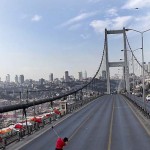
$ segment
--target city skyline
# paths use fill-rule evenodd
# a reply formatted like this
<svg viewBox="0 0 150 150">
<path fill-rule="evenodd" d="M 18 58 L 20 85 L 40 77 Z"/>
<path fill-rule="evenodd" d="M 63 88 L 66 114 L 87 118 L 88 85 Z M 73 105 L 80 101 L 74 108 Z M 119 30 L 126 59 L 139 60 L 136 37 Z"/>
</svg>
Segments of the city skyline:
<svg viewBox="0 0 150 150">
<path fill-rule="evenodd" d="M 41 78 L 48 78 L 49 73 L 52 72 L 59 78 L 63 76 L 66 69 L 77 78 L 79 71 L 84 70 L 88 71 L 88 76 L 92 77 L 98 69 L 104 45 L 104 32 L 105 28 L 113 30 L 121 29 L 124 27 L 142 31 L 150 29 L 150 2 L 146 0 L 127 0 L 123 1 L 117 0 L 109 3 L 104 0 L 83 0 L 69 1 L 65 0 L 57 1 L 49 1 L 33 0 L 29 2 L 22 0 L 7 0 L 9 1 L 2 0 L 0 7 L 0 18 L 1 22 L 0 27 L 0 49 L 1 53 L 0 58 L 0 74 L 1 80 L 5 80 L 6 75 L 9 74 L 14 77 L 17 73 L 19 75 L 23 74 L 25 78 L 37 80 Z M 118 35 L 109 39 L 109 57 L 110 61 L 117 61 L 123 57 L 123 53 L 119 50 L 123 49 L 122 37 Z M 141 47 L 141 39 L 140 34 L 132 31 L 128 31 L 127 34 L 133 50 Z M 144 35 L 144 56 L 145 62 L 149 62 L 150 50 L 149 52 L 150 43 L 148 40 L 150 37 L 150 32 L 146 32 Z M 141 50 L 134 52 L 140 62 L 141 60 Z M 111 75 L 115 74 L 116 67 L 111 71 Z"/>
<path fill-rule="evenodd" d="M 79 75 L 75 76 L 73 75 L 68 72 L 70 71 L 65 71 L 63 76 L 59 77 L 58 78 L 56 74 L 56 77 L 53 73 L 49 73 L 47 76 L 47 78 L 40 77 L 39 79 L 26 78 L 23 74 L 19 75 L 12 76 L 11 74 L 8 74 L 4 77 L 4 80 L 2 80 L 3 78 L 1 77 L 0 76 L 0 81 L 4 82 L 8 82 L 9 84 L 9 82 L 22 83 L 26 80 L 32 80 L 37 81 L 41 79 L 44 79 L 48 81 L 52 82 L 56 79 L 60 79 L 65 78 L 63 79 L 67 81 L 71 78 L 70 77 L 72 78 L 73 76 L 76 80 L 77 79 L 81 80 L 79 73 L 83 74 L 82 75 L 82 79 L 87 79 L 85 78 L 91 77 L 87 75 L 87 71 L 86 70 L 83 72 L 81 71 L 76 73 Z M 66 77 L 66 72 L 67 72 L 67 76 Z"/>
</svg>

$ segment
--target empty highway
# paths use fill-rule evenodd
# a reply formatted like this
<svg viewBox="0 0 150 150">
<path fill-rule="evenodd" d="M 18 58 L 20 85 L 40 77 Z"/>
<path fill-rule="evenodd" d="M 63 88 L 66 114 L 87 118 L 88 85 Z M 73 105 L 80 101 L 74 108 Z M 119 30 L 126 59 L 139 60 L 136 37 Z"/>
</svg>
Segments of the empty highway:
<svg viewBox="0 0 150 150">
<path fill-rule="evenodd" d="M 63 137 L 67 136 L 70 140 L 68 144 L 64 149 L 67 150 L 92 150 L 96 149 L 103 150 L 150 150 L 150 137 L 149 132 L 143 125 L 142 121 L 140 121 L 130 105 L 126 101 L 124 97 L 120 95 L 105 95 L 95 100 L 79 111 L 72 113 L 72 115 L 54 127 L 60 136 Z M 32 150 L 30 149 L 39 150 L 55 150 L 55 142 L 57 138 L 55 134 L 52 129 L 50 129 L 44 133 L 39 137 L 27 144 L 18 145 L 18 149 L 25 150 Z"/>
</svg>

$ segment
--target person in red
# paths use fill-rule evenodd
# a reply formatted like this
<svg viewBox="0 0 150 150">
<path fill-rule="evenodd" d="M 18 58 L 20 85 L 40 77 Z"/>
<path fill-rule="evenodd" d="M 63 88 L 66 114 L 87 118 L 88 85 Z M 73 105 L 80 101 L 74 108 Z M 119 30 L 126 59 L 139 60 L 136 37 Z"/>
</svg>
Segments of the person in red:
<svg viewBox="0 0 150 150">
<path fill-rule="evenodd" d="M 63 147 L 66 146 L 67 142 L 68 142 L 68 138 L 67 137 L 63 138 L 63 139 L 59 137 L 56 142 L 56 149 L 54 150 L 63 150 Z"/>
</svg>

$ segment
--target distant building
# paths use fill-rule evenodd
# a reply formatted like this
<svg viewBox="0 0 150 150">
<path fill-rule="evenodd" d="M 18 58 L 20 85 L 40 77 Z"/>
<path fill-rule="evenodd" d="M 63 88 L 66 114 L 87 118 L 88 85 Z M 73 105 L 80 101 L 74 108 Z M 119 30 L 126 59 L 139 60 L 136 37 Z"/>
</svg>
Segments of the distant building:
<svg viewBox="0 0 150 150">
<path fill-rule="evenodd" d="M 106 71 L 104 69 L 102 72 L 102 79 L 106 79 Z"/>
<path fill-rule="evenodd" d="M 20 75 L 19 78 L 19 83 L 22 84 L 24 83 L 24 75 Z"/>
<path fill-rule="evenodd" d="M 79 76 L 79 80 L 82 81 L 83 79 L 83 77 L 82 72 L 78 72 Z"/>
<path fill-rule="evenodd" d="M 54 78 L 53 80 L 53 74 L 52 72 L 49 76 L 49 81 L 52 82 L 53 82 Z"/>
<path fill-rule="evenodd" d="M 144 69 L 148 71 L 148 64 L 147 66 L 146 62 L 144 62 Z M 140 73 L 141 77 L 143 74 L 143 67 L 140 67 L 140 71 L 141 75 Z"/>
<path fill-rule="evenodd" d="M 64 77 L 60 78 L 61 83 L 62 82 L 66 81 L 65 80 Z"/>
<path fill-rule="evenodd" d="M 2 106 L 11 105 L 11 101 L 2 99 L 0 99 L 0 106 Z"/>
<path fill-rule="evenodd" d="M 148 75 L 147 71 L 148 73 L 148 64 L 144 64 L 144 67 L 147 72 L 145 72 L 145 75 Z"/>
<path fill-rule="evenodd" d="M 75 81 L 75 77 L 72 75 L 70 76 L 69 77 L 70 82 L 71 81 Z"/>
<path fill-rule="evenodd" d="M 45 81 L 42 77 L 40 80 L 39 78 L 39 84 L 42 85 L 43 85 Z"/>
<path fill-rule="evenodd" d="M 119 79 L 119 78 L 118 74 L 114 74 L 114 78 L 113 76 L 112 79 Z"/>
<path fill-rule="evenodd" d="M 68 82 L 69 80 L 69 72 L 67 71 L 65 71 L 65 81 Z"/>
<path fill-rule="evenodd" d="M 6 77 L 6 82 L 9 83 L 10 83 L 10 75 L 8 73 Z"/>
<path fill-rule="evenodd" d="M 85 71 L 85 78 L 83 79 L 87 79 L 87 71 Z"/>
<path fill-rule="evenodd" d="M 15 83 L 18 84 L 19 83 L 18 76 L 17 74 L 15 77 Z"/>
</svg>

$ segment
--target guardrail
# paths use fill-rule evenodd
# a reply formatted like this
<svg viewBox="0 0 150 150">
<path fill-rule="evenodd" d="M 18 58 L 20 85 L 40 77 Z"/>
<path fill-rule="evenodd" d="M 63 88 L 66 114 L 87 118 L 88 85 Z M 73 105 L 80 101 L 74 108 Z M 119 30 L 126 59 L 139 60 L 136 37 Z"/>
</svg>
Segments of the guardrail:
<svg viewBox="0 0 150 150">
<path fill-rule="evenodd" d="M 95 95 L 91 97 L 84 100 L 78 101 L 72 104 L 68 105 L 66 113 L 63 112 L 63 113 L 59 115 L 55 114 L 52 114 L 50 117 L 43 119 L 41 123 L 35 122 L 31 125 L 30 126 L 26 126 L 23 130 L 17 131 L 14 133 L 7 136 L 1 138 L 0 141 L 0 149 L 4 149 L 10 144 L 14 142 L 19 141 L 26 136 L 31 136 L 29 135 L 36 133 L 34 132 L 38 131 L 48 125 L 60 118 L 67 114 L 68 114 L 80 108 L 84 105 L 90 102 L 98 97 L 103 96 L 101 95 L 95 96 Z"/>
<path fill-rule="evenodd" d="M 127 93 L 125 94 L 123 94 L 126 98 L 136 106 L 147 118 L 150 118 L 150 103 L 149 102 L 145 100 L 145 105 L 142 98 L 143 97 L 138 97 L 134 95 Z"/>
</svg>

